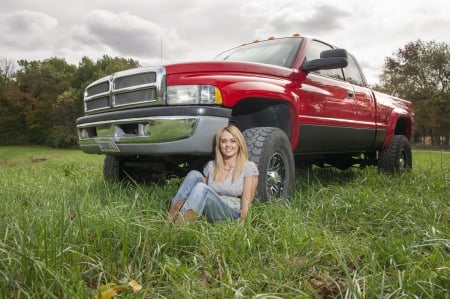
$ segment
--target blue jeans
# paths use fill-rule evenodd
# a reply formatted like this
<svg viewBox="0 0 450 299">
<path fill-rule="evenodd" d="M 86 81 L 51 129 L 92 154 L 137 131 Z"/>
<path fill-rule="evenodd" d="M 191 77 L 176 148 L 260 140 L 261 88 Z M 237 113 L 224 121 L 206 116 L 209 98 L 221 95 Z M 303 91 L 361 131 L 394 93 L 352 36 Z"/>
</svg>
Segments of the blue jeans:
<svg viewBox="0 0 450 299">
<path fill-rule="evenodd" d="M 240 212 L 228 206 L 213 189 L 206 185 L 202 174 L 199 171 L 193 170 L 188 173 L 175 196 L 172 200 L 172 206 L 179 200 L 185 199 L 185 202 L 180 211 L 184 213 L 188 210 L 192 210 L 199 215 L 205 214 L 209 222 L 225 221 L 230 219 L 234 220 L 239 218 Z"/>
</svg>

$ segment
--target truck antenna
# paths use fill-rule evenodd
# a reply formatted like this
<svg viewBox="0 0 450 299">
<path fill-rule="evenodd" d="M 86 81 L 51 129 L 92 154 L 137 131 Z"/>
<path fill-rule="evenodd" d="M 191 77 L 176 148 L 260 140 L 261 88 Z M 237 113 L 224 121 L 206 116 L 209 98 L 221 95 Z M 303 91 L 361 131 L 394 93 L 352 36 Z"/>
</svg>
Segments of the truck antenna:
<svg viewBox="0 0 450 299">
<path fill-rule="evenodd" d="M 161 66 L 163 63 L 163 38 L 161 34 L 160 45 L 160 54 Z"/>
</svg>

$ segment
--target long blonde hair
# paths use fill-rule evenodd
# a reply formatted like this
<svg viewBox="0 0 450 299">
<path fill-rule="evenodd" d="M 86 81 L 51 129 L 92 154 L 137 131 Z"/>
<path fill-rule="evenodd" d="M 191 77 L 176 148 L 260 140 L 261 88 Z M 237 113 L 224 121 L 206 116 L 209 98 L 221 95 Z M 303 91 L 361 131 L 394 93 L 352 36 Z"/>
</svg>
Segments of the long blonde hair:
<svg viewBox="0 0 450 299">
<path fill-rule="evenodd" d="M 238 150 L 235 165 L 234 163 L 232 178 L 233 183 L 237 177 L 242 174 L 245 164 L 248 160 L 248 151 L 246 143 L 244 137 L 241 132 L 236 126 L 232 125 L 227 126 L 218 130 L 215 137 L 215 167 L 213 175 L 214 180 L 217 181 L 221 172 L 225 167 L 225 165 L 222 154 L 220 150 L 220 138 L 223 132 L 226 131 L 232 135 L 236 139 L 238 146 Z"/>
</svg>

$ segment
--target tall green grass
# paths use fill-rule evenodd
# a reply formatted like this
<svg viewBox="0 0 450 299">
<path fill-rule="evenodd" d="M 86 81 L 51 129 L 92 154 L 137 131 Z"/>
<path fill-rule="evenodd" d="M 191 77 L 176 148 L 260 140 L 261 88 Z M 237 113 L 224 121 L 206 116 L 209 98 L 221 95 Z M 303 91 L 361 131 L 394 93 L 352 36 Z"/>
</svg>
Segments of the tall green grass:
<svg viewBox="0 0 450 299">
<path fill-rule="evenodd" d="M 203 220 L 187 225 L 168 225 L 165 220 L 170 199 L 176 191 L 181 179 L 174 179 L 158 184 L 106 184 L 102 178 L 102 156 L 87 155 L 75 150 L 56 151 L 44 148 L 0 147 L 0 298 L 94 298 L 102 285 L 111 282 L 122 284 L 132 279 L 136 280 L 144 287 L 140 292 L 123 291 L 117 298 L 332 298 L 449 298 L 450 280 L 450 154 L 414 151 L 414 170 L 410 173 L 394 176 L 379 173 L 376 168 L 342 171 L 331 169 L 317 169 L 299 172 L 294 196 L 290 202 L 254 203 L 246 223 L 210 224 Z"/>
</svg>

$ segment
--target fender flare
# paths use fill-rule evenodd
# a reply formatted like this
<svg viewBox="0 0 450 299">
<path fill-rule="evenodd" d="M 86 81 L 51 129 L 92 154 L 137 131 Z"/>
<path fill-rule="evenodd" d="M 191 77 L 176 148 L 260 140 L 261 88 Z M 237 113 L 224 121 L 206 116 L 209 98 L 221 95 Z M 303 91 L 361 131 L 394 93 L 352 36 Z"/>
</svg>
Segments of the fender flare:
<svg viewBox="0 0 450 299">
<path fill-rule="evenodd" d="M 389 124 L 388 122 L 386 133 L 386 137 L 380 149 L 384 149 L 384 148 L 388 147 L 391 142 L 393 137 L 396 133 L 396 130 L 399 119 L 407 119 L 408 121 L 408 127 L 406 128 L 406 132 L 402 135 L 405 135 L 409 142 L 410 138 L 411 140 L 412 132 L 412 121 L 409 114 L 404 110 L 403 109 L 399 110 L 395 109 L 396 110 L 393 110 L 389 119 Z"/>
<path fill-rule="evenodd" d="M 292 132 L 290 137 L 291 148 L 294 149 L 297 145 L 299 138 L 298 113 L 299 96 L 292 92 L 287 92 L 286 87 L 280 85 L 257 81 L 246 81 L 242 82 L 237 82 L 221 87 L 221 92 L 226 95 L 227 101 L 224 106 L 233 107 L 243 100 L 250 99 L 257 99 L 278 100 L 288 105 L 291 116 L 290 125 Z"/>
</svg>

